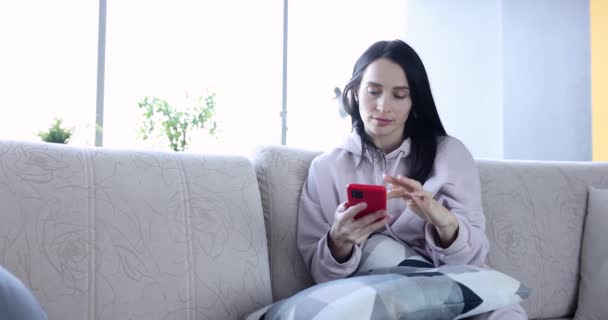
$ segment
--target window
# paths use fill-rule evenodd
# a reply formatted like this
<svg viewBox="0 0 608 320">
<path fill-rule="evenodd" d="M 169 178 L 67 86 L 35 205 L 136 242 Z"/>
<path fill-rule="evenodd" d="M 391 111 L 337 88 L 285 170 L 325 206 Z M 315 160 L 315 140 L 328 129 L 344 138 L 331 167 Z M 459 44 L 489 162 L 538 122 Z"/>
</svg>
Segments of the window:
<svg viewBox="0 0 608 320">
<path fill-rule="evenodd" d="M 167 149 L 167 142 L 162 140 L 142 142 L 138 135 L 138 124 L 142 117 L 136 103 L 144 96 L 158 97 L 176 105 L 184 105 L 187 93 L 191 98 L 205 94 L 207 89 L 216 93 L 216 120 L 218 125 L 217 138 L 210 137 L 203 131 L 196 134 L 189 148 L 192 152 L 217 152 L 247 155 L 259 144 L 280 144 L 281 134 L 282 40 L 283 12 L 283 2 L 279 0 L 271 1 L 154 1 L 135 0 L 107 3 L 107 31 L 104 132 L 104 146 L 132 148 L 146 147 Z"/>
<path fill-rule="evenodd" d="M 0 112 L 0 138 L 21 140 L 40 141 L 37 133 L 50 127 L 54 118 L 62 118 L 65 125 L 75 129 L 69 144 L 94 146 L 96 77 L 97 59 L 98 5 L 97 1 L 83 1 L 69 0 L 47 1 L 26 0 L 0 2 L 0 71 Z"/>
<path fill-rule="evenodd" d="M 288 79 L 288 105 L 288 118 L 287 145 L 316 150 L 323 150 L 335 147 L 342 137 L 349 134 L 351 128 L 350 117 L 340 117 L 338 102 L 335 98 L 334 88 L 342 89 L 350 77 L 357 58 L 373 43 L 380 40 L 391 40 L 404 37 L 405 31 L 405 1 L 395 0 L 366 1 L 362 0 L 352 1 L 341 0 L 331 1 L 313 0 L 309 1 L 293 1 L 289 2 Z"/>
</svg>

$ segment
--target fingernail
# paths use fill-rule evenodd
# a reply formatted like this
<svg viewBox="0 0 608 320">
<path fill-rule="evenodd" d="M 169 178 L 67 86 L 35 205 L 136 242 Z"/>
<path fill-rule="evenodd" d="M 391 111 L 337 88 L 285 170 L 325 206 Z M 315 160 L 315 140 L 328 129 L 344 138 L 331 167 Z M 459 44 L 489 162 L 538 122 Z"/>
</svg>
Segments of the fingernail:
<svg viewBox="0 0 608 320">
<path fill-rule="evenodd" d="M 359 205 L 361 207 L 366 207 L 367 204 L 364 202 L 360 202 Z"/>
</svg>

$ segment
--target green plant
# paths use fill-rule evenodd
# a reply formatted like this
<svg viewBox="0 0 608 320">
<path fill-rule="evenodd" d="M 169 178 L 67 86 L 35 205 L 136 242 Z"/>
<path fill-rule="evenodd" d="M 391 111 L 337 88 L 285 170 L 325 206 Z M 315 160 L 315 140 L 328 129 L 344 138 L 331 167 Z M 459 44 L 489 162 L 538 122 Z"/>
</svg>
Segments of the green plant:
<svg viewBox="0 0 608 320">
<path fill-rule="evenodd" d="M 193 130 L 207 128 L 210 135 L 214 135 L 217 128 L 217 124 L 213 119 L 215 111 L 215 94 L 213 93 L 203 96 L 199 96 L 191 108 L 181 108 L 187 110 L 179 110 L 170 104 L 165 100 L 154 97 L 145 97 L 138 102 L 138 106 L 143 112 L 143 120 L 140 127 L 140 133 L 144 141 L 147 140 L 152 133 L 156 131 L 163 134 L 168 138 L 171 149 L 175 151 L 185 151 L 191 139 L 191 134 Z"/>
<path fill-rule="evenodd" d="M 74 129 L 70 128 L 66 128 L 62 127 L 62 119 L 56 118 L 53 120 L 55 121 L 50 128 L 46 131 L 39 132 L 38 135 L 42 140 L 46 142 L 55 143 L 67 144 L 68 140 L 72 136 Z"/>
</svg>

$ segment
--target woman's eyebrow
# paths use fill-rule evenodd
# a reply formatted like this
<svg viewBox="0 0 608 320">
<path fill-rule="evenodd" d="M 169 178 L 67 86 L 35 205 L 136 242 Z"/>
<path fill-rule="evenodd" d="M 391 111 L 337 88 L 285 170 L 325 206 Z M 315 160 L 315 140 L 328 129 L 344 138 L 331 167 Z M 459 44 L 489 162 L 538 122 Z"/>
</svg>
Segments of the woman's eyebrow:
<svg viewBox="0 0 608 320">
<path fill-rule="evenodd" d="M 373 81 L 367 81 L 368 85 L 369 85 L 380 87 L 384 87 L 381 84 Z M 393 88 L 393 89 L 400 90 L 409 90 L 409 86 L 405 85 L 406 86 L 398 86 Z"/>
</svg>

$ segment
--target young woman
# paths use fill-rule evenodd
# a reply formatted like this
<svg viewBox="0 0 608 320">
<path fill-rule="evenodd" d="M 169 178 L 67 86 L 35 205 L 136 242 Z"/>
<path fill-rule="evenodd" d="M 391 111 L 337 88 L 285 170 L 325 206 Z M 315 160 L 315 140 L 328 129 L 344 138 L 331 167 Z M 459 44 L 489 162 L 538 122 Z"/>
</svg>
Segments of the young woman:
<svg viewBox="0 0 608 320">
<path fill-rule="evenodd" d="M 346 141 L 331 152 L 322 154 L 313 161 L 300 200 L 297 241 L 300 252 L 315 281 L 319 283 L 348 276 L 356 270 L 361 258 L 361 247 L 372 233 L 382 233 L 408 245 L 438 266 L 446 264 L 466 264 L 484 266 L 489 247 L 485 229 L 485 218 L 482 208 L 479 176 L 470 152 L 460 141 L 447 135 L 438 115 L 424 66 L 416 52 L 403 41 L 377 41 L 356 62 L 351 80 L 346 85 L 343 95 L 344 105 L 352 120 L 353 131 Z M 375 184 L 389 184 L 387 211 L 375 212 L 354 220 L 355 215 L 364 209 L 364 204 L 347 207 L 345 186 L 350 183 Z M 479 318 L 500 319 L 527 319 L 525 312 L 518 304 L 508 308 L 485 314 Z"/>
</svg>

